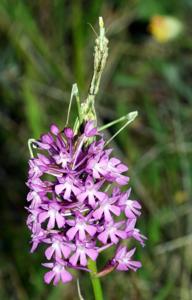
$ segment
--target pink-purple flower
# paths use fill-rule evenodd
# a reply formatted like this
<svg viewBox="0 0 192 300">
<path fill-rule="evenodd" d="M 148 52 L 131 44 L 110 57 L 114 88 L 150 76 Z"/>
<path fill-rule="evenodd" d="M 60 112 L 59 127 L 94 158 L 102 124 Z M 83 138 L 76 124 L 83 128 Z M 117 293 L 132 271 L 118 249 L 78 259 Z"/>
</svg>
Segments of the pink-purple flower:
<svg viewBox="0 0 192 300">
<path fill-rule="evenodd" d="M 28 213 L 27 224 L 31 232 L 32 252 L 36 250 L 39 245 L 45 245 L 45 257 L 49 262 L 42 265 L 50 269 L 45 275 L 44 279 L 47 284 L 52 283 L 56 285 L 60 280 L 64 283 L 72 280 L 72 276 L 69 270 L 70 268 L 87 270 L 88 259 L 96 260 L 101 252 L 114 245 L 117 249 L 113 256 L 109 261 L 112 267 L 118 270 L 136 270 L 141 267 L 141 263 L 132 259 L 135 249 L 129 250 L 125 247 L 118 245 L 125 240 L 134 239 L 144 245 L 145 238 L 135 226 L 137 219 L 141 213 L 141 206 L 138 201 L 130 199 L 131 188 L 126 193 L 120 189 L 128 183 L 129 178 L 124 173 L 129 169 L 117 158 L 112 156 L 112 149 L 106 149 L 104 139 L 95 126 L 94 121 L 88 121 L 77 135 L 70 127 L 60 131 L 56 125 L 52 124 L 49 132 L 41 136 L 39 140 L 35 142 L 37 157 L 29 159 L 29 172 L 27 184 L 30 190 L 27 196 L 28 205 L 27 209 Z"/>
<path fill-rule="evenodd" d="M 58 202 L 50 202 L 47 204 L 42 204 L 41 206 L 43 210 L 39 213 L 38 217 L 39 221 L 41 224 L 47 220 L 48 221 L 47 225 L 47 229 L 49 230 L 54 228 L 57 226 L 58 228 L 62 228 L 63 227 L 65 223 L 65 219 L 62 212 L 62 208 L 59 204 Z"/>
<path fill-rule="evenodd" d="M 92 260 L 96 260 L 97 256 L 98 256 L 98 252 L 96 248 L 93 243 L 86 243 L 78 242 L 77 241 L 75 250 L 72 256 L 70 257 L 69 262 L 74 266 L 78 265 L 78 261 L 82 267 L 87 265 L 87 258 L 91 258 Z"/>
<path fill-rule="evenodd" d="M 112 222 L 108 222 L 103 226 L 102 231 L 98 236 L 98 239 L 104 244 L 108 244 L 106 243 L 110 242 L 114 244 L 117 244 L 121 238 L 122 240 L 126 239 L 126 234 L 124 225 L 125 223 L 124 221 L 116 222 L 110 221 Z"/>
<path fill-rule="evenodd" d="M 120 246 L 117 250 L 116 254 L 113 260 L 113 264 L 118 263 L 116 269 L 120 271 L 126 271 L 130 269 L 131 269 L 134 271 L 141 267 L 141 263 L 138 261 L 136 261 L 132 260 L 132 257 L 135 252 L 136 248 L 134 248 L 131 250 L 129 252 L 125 246 Z"/>
<path fill-rule="evenodd" d="M 66 233 L 66 235 L 70 241 L 75 239 L 81 241 L 87 241 L 85 240 L 89 237 L 93 237 L 97 231 L 97 226 L 93 225 L 87 218 L 82 215 L 76 217 L 75 220 L 70 220 L 67 222 L 70 226 L 70 228 Z"/>
<path fill-rule="evenodd" d="M 101 191 L 100 190 L 103 183 L 103 181 L 100 181 L 96 183 L 94 183 L 94 179 L 89 176 L 88 176 L 84 184 L 84 186 L 79 194 L 77 194 L 77 199 L 81 202 L 85 202 L 87 199 L 87 203 L 93 208 L 95 207 L 98 202 L 104 200 L 106 193 L 105 193 Z"/>
<path fill-rule="evenodd" d="M 46 258 L 49 260 L 54 256 L 61 259 L 62 257 L 67 258 L 68 258 L 72 250 L 71 247 L 66 240 L 61 234 L 54 233 L 51 237 L 43 241 L 49 244 L 51 245 L 46 249 L 45 254 Z"/>
<path fill-rule="evenodd" d="M 66 270 L 66 268 L 67 264 L 62 260 L 61 259 L 57 259 L 55 262 L 49 263 L 44 263 L 43 266 L 44 266 L 51 269 L 51 271 L 48 271 L 44 276 L 44 280 L 48 285 L 53 279 L 53 284 L 56 285 L 61 281 L 64 283 L 66 283 L 72 280 L 72 276 L 71 273 Z"/>
<path fill-rule="evenodd" d="M 140 216 L 141 214 L 140 209 L 141 211 L 141 206 L 139 202 L 138 201 L 129 199 L 131 191 L 131 188 L 126 192 L 123 194 L 119 202 L 119 205 L 122 205 L 124 208 L 126 216 L 130 219 L 134 219 Z"/>
</svg>

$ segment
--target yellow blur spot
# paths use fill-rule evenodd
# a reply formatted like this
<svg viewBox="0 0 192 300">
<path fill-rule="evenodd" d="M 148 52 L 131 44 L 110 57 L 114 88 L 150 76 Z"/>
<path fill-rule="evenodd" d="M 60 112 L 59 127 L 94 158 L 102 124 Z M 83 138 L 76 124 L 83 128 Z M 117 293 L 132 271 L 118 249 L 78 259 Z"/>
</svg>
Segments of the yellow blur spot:
<svg viewBox="0 0 192 300">
<path fill-rule="evenodd" d="M 174 199 L 177 204 L 181 204 L 187 202 L 188 198 L 188 196 L 187 192 L 180 190 L 176 192 L 174 196 Z"/>
<path fill-rule="evenodd" d="M 177 37 L 181 32 L 183 27 L 181 22 L 177 19 L 173 17 L 167 16 L 163 16 L 157 15 L 152 17 L 149 26 L 149 30 L 152 35 L 158 42 L 163 43 L 167 42 Z"/>
</svg>

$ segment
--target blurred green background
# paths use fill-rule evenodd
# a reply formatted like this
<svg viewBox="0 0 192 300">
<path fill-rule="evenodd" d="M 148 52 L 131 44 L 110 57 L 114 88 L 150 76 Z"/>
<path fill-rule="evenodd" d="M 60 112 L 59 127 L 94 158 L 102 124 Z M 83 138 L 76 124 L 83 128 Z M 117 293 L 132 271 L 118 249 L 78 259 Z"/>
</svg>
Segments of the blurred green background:
<svg viewBox="0 0 192 300">
<path fill-rule="evenodd" d="M 65 122 L 72 83 L 78 82 L 82 99 L 86 97 L 93 69 L 93 50 L 95 35 L 89 23 L 98 31 L 98 16 L 102 15 L 106 24 L 109 41 L 109 56 L 96 103 L 97 112 L 100 125 L 134 110 L 139 110 L 139 116 L 133 124 L 121 133 L 113 144 L 119 157 L 129 165 L 129 173 L 135 197 L 143 203 L 143 213 L 138 226 L 148 238 L 147 246 L 143 249 L 138 245 L 137 258 L 142 260 L 143 268 L 137 272 L 114 272 L 102 279 L 105 299 L 116 300 L 163 300 L 192 299 L 192 201 L 191 196 L 192 182 L 191 178 L 192 146 L 191 138 L 192 102 L 192 0 L 144 0 L 91 0 L 35 0 L 0 0 L 0 136 L 0 189 L 1 193 L 0 212 L 0 300 L 7 300 L 57 300 L 67 300 L 78 299 L 75 281 L 67 285 L 47 286 L 43 283 L 44 271 L 40 263 L 45 260 L 41 250 L 32 255 L 28 252 L 30 235 L 25 225 L 26 215 L 24 208 L 26 204 L 26 193 L 27 161 L 29 157 L 27 142 L 29 137 L 39 138 L 40 133 L 48 130 L 50 123 L 55 122 L 62 128 Z M 176 17 L 183 25 L 183 31 L 174 39 L 161 43 L 149 33 L 149 22 L 157 14 Z M 87 274 L 82 273 L 80 277 L 81 290 L 86 300 L 93 299 L 91 286 Z M 119 125 L 106 132 L 106 137 L 110 137 L 119 127 Z M 75 107 L 73 107 L 72 121 L 75 115 Z"/>
</svg>

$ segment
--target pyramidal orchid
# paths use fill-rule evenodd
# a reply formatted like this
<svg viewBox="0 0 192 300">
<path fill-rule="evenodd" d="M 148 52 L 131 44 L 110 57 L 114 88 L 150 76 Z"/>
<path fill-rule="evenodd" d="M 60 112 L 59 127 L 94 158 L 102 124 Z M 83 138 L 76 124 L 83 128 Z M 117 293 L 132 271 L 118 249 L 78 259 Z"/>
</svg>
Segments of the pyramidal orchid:
<svg viewBox="0 0 192 300">
<path fill-rule="evenodd" d="M 107 41 L 102 18 L 99 19 L 100 33 L 96 41 L 95 52 L 94 73 L 87 99 L 84 103 L 80 103 L 77 85 L 73 85 L 71 99 L 75 96 L 78 107 L 78 116 L 73 128 L 68 126 L 69 113 L 65 127 L 60 129 L 53 123 L 50 128 L 49 132 L 42 135 L 38 140 L 29 139 L 29 148 L 31 156 L 29 162 L 29 168 L 27 184 L 29 191 L 27 198 L 28 204 L 27 208 L 28 214 L 27 225 L 31 233 L 31 252 L 36 251 L 39 245 L 44 245 L 45 253 L 42 265 L 48 269 L 43 280 L 48 284 L 52 282 L 56 286 L 60 281 L 66 283 L 72 280 L 74 276 L 69 270 L 80 269 L 89 272 L 96 280 L 110 269 L 119 271 L 136 270 L 141 267 L 141 263 L 133 258 L 136 248 L 128 249 L 124 245 L 126 240 L 135 239 L 143 246 L 146 239 L 135 226 L 137 220 L 141 213 L 141 204 L 137 201 L 130 198 L 131 191 L 130 187 L 126 192 L 122 188 L 128 184 L 129 178 L 126 174 L 128 167 L 116 157 L 112 148 L 108 148 L 101 130 L 119 122 L 125 121 L 123 128 L 136 118 L 137 112 L 133 112 L 100 128 L 98 126 L 94 106 L 94 99 L 98 91 L 101 75 L 104 68 L 108 53 Z M 104 268 L 96 274 L 96 262 L 99 258 L 100 253 L 110 247 L 114 248 L 114 253 Z M 102 299 L 102 294 L 97 285 L 96 299 Z"/>
</svg>

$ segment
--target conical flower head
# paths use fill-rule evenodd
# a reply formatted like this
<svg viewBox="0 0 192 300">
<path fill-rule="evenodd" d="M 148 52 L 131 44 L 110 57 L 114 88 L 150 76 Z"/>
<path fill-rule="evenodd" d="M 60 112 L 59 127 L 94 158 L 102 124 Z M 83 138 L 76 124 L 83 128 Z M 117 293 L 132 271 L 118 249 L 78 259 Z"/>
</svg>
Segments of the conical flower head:
<svg viewBox="0 0 192 300">
<path fill-rule="evenodd" d="M 136 200 L 129 200 L 130 189 L 126 192 L 121 191 L 122 186 L 128 183 L 129 179 L 124 173 L 129 168 L 117 158 L 112 156 L 112 149 L 106 149 L 103 137 L 95 126 L 93 121 L 88 121 L 81 132 L 76 135 L 72 128 L 65 128 L 61 132 L 55 124 L 50 126 L 50 132 L 43 134 L 39 140 L 35 142 L 36 150 L 36 157 L 29 159 L 29 174 L 27 184 L 30 190 L 27 197 L 29 205 L 27 209 L 29 214 L 27 224 L 32 234 L 32 251 L 36 250 L 39 244 L 46 245 L 45 257 L 52 262 L 42 264 L 52 270 L 45 274 L 45 282 L 57 284 L 60 280 L 64 283 L 73 279 L 68 269 L 73 268 L 87 270 L 88 259 L 96 260 L 100 252 L 127 239 L 133 238 L 137 240 L 143 245 L 144 238 L 135 227 L 136 220 L 140 215 L 141 206 Z M 124 248 L 118 248 L 117 252 L 109 262 L 119 270 L 136 269 L 140 267 L 139 263 L 128 261 L 134 251 L 126 253 Z"/>
</svg>

